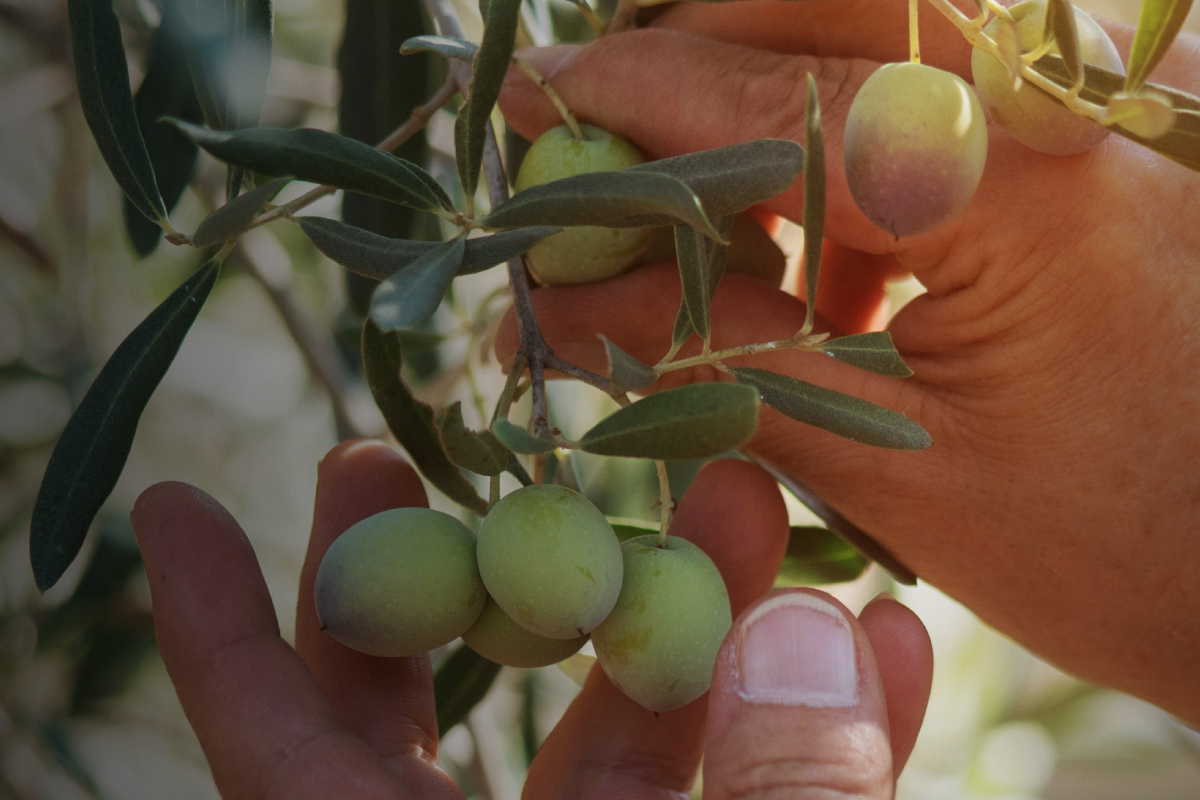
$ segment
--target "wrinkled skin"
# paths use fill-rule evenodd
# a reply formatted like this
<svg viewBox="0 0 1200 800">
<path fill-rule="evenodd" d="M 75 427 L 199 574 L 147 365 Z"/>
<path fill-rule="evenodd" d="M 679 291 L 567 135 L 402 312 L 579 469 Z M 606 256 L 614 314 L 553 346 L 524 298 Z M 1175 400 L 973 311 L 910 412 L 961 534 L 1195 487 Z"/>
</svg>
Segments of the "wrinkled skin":
<svg viewBox="0 0 1200 800">
<path fill-rule="evenodd" d="M 772 135 L 804 141 L 804 75 L 817 77 L 827 141 L 828 192 L 826 244 L 817 308 L 832 331 L 849 333 L 879 326 L 885 280 L 913 273 L 929 291 L 897 314 L 888 329 L 916 376 L 906 381 L 872 376 L 815 355 L 777 354 L 745 361 L 871 400 L 909 415 L 929 430 L 935 445 L 917 454 L 872 450 L 766 412 L 750 450 L 799 478 L 928 581 L 964 603 L 997 629 L 1079 677 L 1134 693 L 1200 725 L 1199 549 L 1200 479 L 1192 465 L 1200 462 L 1200 343 L 1194 318 L 1200 305 L 1200 176 L 1114 134 L 1083 155 L 1057 157 L 1036 153 L 992 127 L 987 165 L 979 189 L 963 213 L 933 233 L 897 240 L 866 220 L 847 190 L 840 145 L 847 111 L 856 91 L 881 62 L 906 59 L 906 2 L 764 2 L 680 5 L 657 18 L 655 29 L 614 36 L 585 47 L 524 54 L 582 118 L 627 137 L 653 159 Z M 596 286 L 537 290 L 533 299 L 543 332 L 560 357 L 596 371 L 607 369 L 598 331 L 635 357 L 652 364 L 667 351 L 680 293 L 674 266 L 658 264 Z M 803 302 L 736 275 L 727 275 L 713 302 L 714 348 L 789 337 L 803 320 Z M 922 15 L 923 62 L 969 79 L 971 49 L 950 23 L 926 9 Z M 553 111 L 528 81 L 511 73 L 501 105 L 510 123 L 527 138 L 554 124 Z M 1200 45 L 1185 33 L 1155 70 L 1155 81 L 1200 93 Z M 799 185 L 766 204 L 767 210 L 800 221 L 804 204 Z M 674 372 L 662 386 L 724 377 L 711 369 Z M 510 320 L 497 345 L 501 358 L 511 358 L 517 334 Z M 1127 56 L 1133 29 L 1106 25 L 1119 50 Z"/>
</svg>

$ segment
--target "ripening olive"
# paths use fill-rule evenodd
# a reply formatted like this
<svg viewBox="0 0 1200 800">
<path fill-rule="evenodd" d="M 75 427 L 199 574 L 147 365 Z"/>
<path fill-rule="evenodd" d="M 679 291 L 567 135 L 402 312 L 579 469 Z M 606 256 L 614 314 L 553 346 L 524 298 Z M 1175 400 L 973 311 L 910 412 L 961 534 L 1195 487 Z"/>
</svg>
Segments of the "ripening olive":
<svg viewBox="0 0 1200 800">
<path fill-rule="evenodd" d="M 540 284 L 548 286 L 584 283 L 602 280 L 620 275 L 636 264 L 653 237 L 653 230 L 644 228 L 614 228 L 582 226 L 569 228 L 542 241 L 526 254 L 526 262 L 532 275 Z M 644 158 L 630 142 L 594 126 L 582 125 L 584 139 L 575 139 L 566 126 L 556 127 L 541 135 L 532 145 L 522 161 L 515 183 L 516 191 L 563 178 L 586 173 L 619 170 L 644 163 Z"/>
<path fill-rule="evenodd" d="M 423 508 L 401 508 L 381 512 L 350 527 L 333 542 L 321 562 L 315 581 L 315 603 L 319 620 L 330 635 L 346 646 L 371 655 L 392 657 L 414 655 L 446 644 L 463 634 L 476 620 L 484 607 L 486 592 L 475 561 L 475 537 L 465 525 L 445 513 Z"/>
<path fill-rule="evenodd" d="M 983 111 L 971 88 L 960 78 L 948 72 L 916 63 L 885 64 L 869 77 L 857 93 L 846 119 L 844 146 L 845 170 L 850 191 L 862 212 L 879 227 L 896 236 L 910 236 L 932 230 L 961 211 L 970 200 L 982 176 L 987 152 L 987 132 Z"/>
<path fill-rule="evenodd" d="M 595 506 L 580 494 L 559 485 L 535 484 L 506 495 L 490 510 L 479 529 L 477 554 L 480 573 L 490 596 L 516 623 L 535 634 L 556 639 L 572 639 L 589 633 L 611 611 L 621 587 L 622 567 L 621 548 L 610 524 Z"/>
<path fill-rule="evenodd" d="M 656 533 L 627 540 L 622 546 L 625 577 L 617 604 L 592 637 L 599 664 L 616 686 L 634 701 L 651 711 L 666 711 L 683 706 L 701 696 L 709 688 L 718 651 L 732 621 L 728 593 L 717 567 L 701 549 L 684 539 L 668 536 L 663 547 L 658 546 Z"/>
<path fill-rule="evenodd" d="M 480 655 L 492 661 L 508 666 L 526 668 L 546 666 L 563 660 L 577 652 L 587 640 L 588 636 L 581 636 L 571 639 L 553 639 L 537 635 L 523 628 L 511 619 L 490 596 L 482 613 L 473 626 L 462 635 L 464 643 Z"/>
<path fill-rule="evenodd" d="M 1037 151 L 1057 155 L 1077 154 L 1092 148 L 1108 135 L 1108 129 L 1087 118 L 1072 112 L 1026 81 L 1014 93 L 1013 82 L 1000 60 L 977 48 L 972 54 L 972 76 L 980 99 L 994 121 L 1019 142 Z M 1105 31 L 1085 11 L 1075 8 L 1075 17 L 1078 44 L 1083 61 L 1119 73 L 1125 72 L 1117 49 Z M 1015 20 L 1020 49 L 1025 52 L 1035 49 L 1041 43 L 1047 8 L 1047 0 L 1026 0 L 1011 7 L 1009 11 Z M 986 25 L 983 31 L 994 39 L 1002 22 L 998 17 Z M 1056 42 L 1048 52 L 1057 55 L 1060 51 Z"/>
</svg>

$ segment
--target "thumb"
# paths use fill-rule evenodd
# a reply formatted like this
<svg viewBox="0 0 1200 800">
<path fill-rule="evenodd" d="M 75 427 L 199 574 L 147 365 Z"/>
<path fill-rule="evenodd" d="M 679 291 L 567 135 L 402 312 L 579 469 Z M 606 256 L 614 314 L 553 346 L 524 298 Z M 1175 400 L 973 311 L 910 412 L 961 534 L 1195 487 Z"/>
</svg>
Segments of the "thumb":
<svg viewBox="0 0 1200 800">
<path fill-rule="evenodd" d="M 889 732 L 889 704 L 899 702 L 912 706 L 898 717 L 920 719 L 927 695 L 919 691 L 900 691 L 898 698 L 884 698 L 885 688 L 868 635 L 858 621 L 836 600 L 815 590 L 794 590 L 770 594 L 742 614 L 721 648 L 710 694 L 704 774 L 705 799 L 714 800 L 758 796 L 804 800 L 836 796 L 861 800 L 891 800 L 895 783 L 892 739 Z M 920 669 L 931 672 L 932 662 L 922 657 Z M 920 625 L 913 616 L 905 616 L 906 624 Z M 896 754 L 901 762 L 907 756 L 906 749 Z"/>
</svg>

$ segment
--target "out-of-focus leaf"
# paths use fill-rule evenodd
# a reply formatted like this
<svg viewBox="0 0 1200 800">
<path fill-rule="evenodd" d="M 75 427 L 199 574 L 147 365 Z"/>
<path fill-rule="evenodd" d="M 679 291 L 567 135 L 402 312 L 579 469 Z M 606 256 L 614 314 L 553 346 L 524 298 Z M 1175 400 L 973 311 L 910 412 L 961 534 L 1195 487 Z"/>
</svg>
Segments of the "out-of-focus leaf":
<svg viewBox="0 0 1200 800">
<path fill-rule="evenodd" d="M 593 454 L 671 460 L 705 458 L 718 455 L 741 446 L 752 436 L 757 426 L 759 407 L 758 392 L 751 388 L 730 383 L 700 383 L 657 393 L 618 410 L 588 431 L 579 442 L 582 450 Z"/>
<path fill-rule="evenodd" d="M 401 352 L 399 341 L 395 335 L 382 333 L 369 319 L 363 327 L 362 352 L 365 377 L 372 394 L 390 430 L 424 476 L 449 498 L 482 517 L 487 511 L 487 502 L 480 497 L 473 486 L 447 457 L 433 422 L 433 413 L 430 407 L 416 400 L 400 378 Z"/>
<path fill-rule="evenodd" d="M 820 346 L 821 350 L 834 358 L 859 368 L 885 376 L 906 378 L 913 374 L 896 350 L 889 332 L 882 331 L 849 335 L 826 341 Z"/>
<path fill-rule="evenodd" d="M 473 61 L 479 50 L 479 46 L 469 41 L 449 37 L 434 35 L 423 35 L 410 38 L 401 45 L 400 52 L 403 56 L 424 52 L 435 52 L 447 58 L 469 61 Z"/>
<path fill-rule="evenodd" d="M 1119 125 L 1109 128 L 1114 132 L 1195 171 L 1200 171 L 1200 98 L 1178 90 L 1156 84 L 1145 83 L 1143 89 L 1166 96 L 1176 113 L 1171 131 L 1158 138 L 1147 139 Z M 1079 96 L 1086 101 L 1106 107 L 1112 97 L 1123 92 L 1125 76 L 1085 62 L 1086 82 Z M 1070 87 L 1073 83 L 1060 57 L 1048 54 L 1034 63 L 1033 69 L 1061 86 Z"/>
<path fill-rule="evenodd" d="M 642 363 L 622 350 L 601 334 L 600 338 L 605 345 L 610 367 L 610 378 L 619 390 L 623 392 L 634 391 L 648 387 L 656 381 L 658 376 L 653 367 Z"/>
<path fill-rule="evenodd" d="M 1065 69 L 1073 80 L 1078 81 L 1083 73 L 1083 62 L 1078 40 L 1075 13 L 1070 0 L 1048 0 L 1043 37 L 1046 41 L 1053 39 L 1062 56 Z"/>
<path fill-rule="evenodd" d="M 884 448 L 904 450 L 921 450 L 933 443 L 929 435 L 920 425 L 899 413 L 848 395 L 764 370 L 749 368 L 732 368 L 732 372 L 738 381 L 759 389 L 764 403 L 791 418 L 858 442 Z"/>
<path fill-rule="evenodd" d="M 344 136 L 313 129 L 258 128 L 236 131 L 213 131 L 178 120 L 169 120 L 190 139 L 221 160 L 274 177 L 290 176 L 299 180 L 328 185 L 436 213 L 452 213 L 454 209 L 450 199 L 432 177 L 421 167 Z"/>
<path fill-rule="evenodd" d="M 291 179 L 281 178 L 269 182 L 233 199 L 209 215 L 198 227 L 192 238 L 192 244 L 196 247 L 205 247 L 214 245 L 235 237 L 243 232 L 263 207 L 273 199 Z"/>
<path fill-rule="evenodd" d="M 650 534 L 658 534 L 659 528 L 645 521 L 620 517 L 606 517 L 619 541 L 623 542 L 629 539 Z"/>
<path fill-rule="evenodd" d="M 307 236 L 323 254 L 352 272 L 382 281 L 427 254 L 442 243 L 389 238 L 331 219 L 316 217 L 298 217 L 298 221 Z M 467 239 L 458 275 L 474 274 L 505 262 L 527 251 L 543 239 L 557 232 L 562 228 L 544 226 L 503 231 L 492 235 Z"/>
<path fill-rule="evenodd" d="M 414 109 L 426 102 L 432 72 L 440 65 L 432 54 L 416 54 L 406 57 L 400 54 L 397 43 L 425 33 L 427 22 L 420 2 L 381 2 L 377 0 L 345 0 L 343 35 L 337 58 L 341 90 L 338 105 L 338 133 L 371 145 L 383 140 L 410 118 Z M 340 217 L 344 222 L 382 236 L 438 242 L 443 238 L 436 218 L 407 207 L 399 207 L 382 200 L 351 192 L 343 197 Z M 369 312 L 370 296 L 377 281 L 349 271 L 345 276 L 349 305 L 360 318 Z M 420 130 L 391 152 L 396 156 L 418 165 L 428 164 L 427 133 Z"/>
<path fill-rule="evenodd" d="M 775 581 L 775 587 L 808 586 L 845 582 L 857 579 L 871 562 L 829 530 L 821 527 L 811 526 L 792 526 L 784 559 Z"/>
<path fill-rule="evenodd" d="M 810 72 L 807 81 L 806 129 L 806 144 L 804 160 L 804 197 L 803 220 L 805 248 L 806 317 L 803 330 L 811 331 L 815 318 L 820 262 L 822 253 L 825 210 L 825 178 L 824 147 L 819 100 L 815 81 Z"/>
<path fill-rule="evenodd" d="M 501 665 L 484 658 L 463 644 L 449 656 L 439 667 L 434 676 L 434 689 L 439 736 L 444 737 L 449 730 L 466 718 L 470 711 L 485 697 L 500 671 Z"/>
<path fill-rule="evenodd" d="M 558 445 L 554 440 L 546 437 L 533 435 L 523 428 L 503 419 L 497 419 L 492 424 L 491 429 L 493 433 L 502 444 L 515 453 L 524 454 L 534 454 L 547 453 L 555 449 Z"/>
<path fill-rule="evenodd" d="M 488 5 L 484 18 L 484 31 L 481 44 L 473 62 L 473 77 L 468 100 L 460 110 L 455 125 L 455 144 L 457 165 L 465 196 L 473 198 L 478 183 L 487 129 L 513 54 L 519 19 L 521 0 L 493 0 Z"/>
<path fill-rule="evenodd" d="M 55 584 L 77 555 L 95 515 L 113 489 L 127 459 L 142 411 L 166 372 L 216 282 L 220 264 L 211 260 L 179 287 L 128 335 L 103 367 L 64 430 L 53 451 L 36 500 L 31 523 L 30 554 L 37 585 L 43 592 Z"/>
<path fill-rule="evenodd" d="M 202 113 L 196 98 L 183 49 L 184 44 L 174 3 L 164 5 L 162 23 L 154 34 L 144 78 L 134 98 L 134 105 L 138 123 L 154 172 L 158 189 L 168 213 L 173 210 L 190 180 L 199 149 L 176 130 L 159 122 L 162 116 L 174 116 L 196 123 L 202 121 Z M 126 229 L 139 257 L 148 256 L 157 246 L 163 230 L 143 215 L 127 196 L 124 201 Z"/>
<path fill-rule="evenodd" d="M 71 700 L 72 714 L 83 714 L 96 709 L 100 704 L 125 692 L 132 684 L 144 659 L 152 652 L 155 641 L 155 634 L 152 615 L 146 611 L 101 626 L 89 643 L 77 670 Z"/>
<path fill-rule="evenodd" d="M 520 482 L 522 486 L 528 486 L 533 484 L 533 480 L 525 469 L 516 458 L 510 451 L 506 470 Z"/>
<path fill-rule="evenodd" d="M 422 322 L 436 311 L 461 264 L 466 242 L 461 238 L 455 238 L 437 246 L 404 268 L 396 272 L 379 285 L 373 293 L 370 312 L 371 319 L 381 330 L 388 332 Z"/>
<path fill-rule="evenodd" d="M 139 126 L 133 99 L 119 22 L 112 8 L 112 0 L 68 0 L 67 5 L 77 86 L 84 116 L 109 169 L 131 203 L 150 220 L 160 223 L 167 219 L 165 204 L 159 192 L 152 163 Z"/>
<path fill-rule="evenodd" d="M 273 35 L 273 5 L 271 0 L 207 0 L 200 2 L 185 0 L 166 0 L 178 7 L 187 29 L 187 59 L 206 122 L 211 127 L 224 130 L 254 127 L 258 125 L 269 76 Z"/>
<path fill-rule="evenodd" d="M 789 140 L 761 139 L 753 141 L 654 161 L 630 168 L 628 172 L 656 172 L 674 177 L 684 182 L 698 197 L 707 214 L 713 218 L 735 214 L 777 196 L 792 186 L 803 167 L 804 152 L 800 145 Z M 662 215 L 649 214 L 621 221 L 620 227 L 642 227 L 672 224 L 671 218 Z"/>
<path fill-rule="evenodd" d="M 598 172 L 576 175 L 525 189 L 498 206 L 481 220 L 483 227 L 503 229 L 539 225 L 570 226 L 587 225 L 613 227 L 641 227 L 624 223 L 634 215 L 656 215 L 697 228 L 707 236 L 721 240 L 695 194 L 682 182 L 670 176 L 657 173 L 623 170 L 612 172 Z"/>
<path fill-rule="evenodd" d="M 490 431 L 475 432 L 465 427 L 461 411 L 461 402 L 456 402 L 445 409 L 438 420 L 438 432 L 444 451 L 451 462 L 474 473 L 487 476 L 497 475 L 507 470 L 510 453 Z"/>
<path fill-rule="evenodd" d="M 1129 58 L 1127 74 L 1123 89 L 1129 93 L 1137 93 L 1174 41 L 1186 19 L 1192 5 L 1192 0 L 1142 0 L 1137 29 Z"/>
</svg>

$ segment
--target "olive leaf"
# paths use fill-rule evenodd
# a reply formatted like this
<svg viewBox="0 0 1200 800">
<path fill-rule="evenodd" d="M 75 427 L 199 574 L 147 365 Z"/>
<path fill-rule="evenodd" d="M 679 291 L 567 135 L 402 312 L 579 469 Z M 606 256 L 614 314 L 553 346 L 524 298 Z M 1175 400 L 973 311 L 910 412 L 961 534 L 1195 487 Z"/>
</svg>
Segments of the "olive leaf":
<svg viewBox="0 0 1200 800">
<path fill-rule="evenodd" d="M 553 439 L 543 436 L 535 436 L 523 428 L 512 423 L 505 419 L 497 419 L 492 423 L 491 430 L 498 440 L 506 447 L 515 453 L 524 454 L 537 454 L 550 452 L 558 446 Z"/>
<path fill-rule="evenodd" d="M 1140 90 L 1148 77 L 1173 43 L 1187 17 L 1193 0 L 1143 0 L 1136 32 L 1129 58 L 1128 69 L 1123 89 L 1128 93 L 1134 93 Z"/>
<path fill-rule="evenodd" d="M 291 179 L 281 178 L 269 182 L 235 198 L 216 210 L 201 222 L 192 238 L 192 245 L 196 247 L 208 247 L 232 239 L 244 232 L 262 208 L 273 199 Z"/>
<path fill-rule="evenodd" d="M 290 176 L 298 180 L 327 185 L 435 213 L 453 214 L 454 207 L 446 193 L 426 171 L 417 165 L 373 148 L 354 139 L 314 129 L 257 128 L 237 131 L 214 131 L 173 119 L 167 119 L 190 139 L 216 157 L 226 162 L 274 177 Z"/>
<path fill-rule="evenodd" d="M 1060 51 L 1065 69 L 1072 80 L 1077 82 L 1083 74 L 1083 60 L 1078 38 L 1074 9 L 1070 0 L 1048 0 L 1043 35 L 1043 41 L 1053 40 Z"/>
<path fill-rule="evenodd" d="M 388 332 L 422 322 L 436 311 L 460 267 L 465 249 L 465 240 L 459 237 L 438 245 L 382 282 L 373 292 L 369 318 L 383 331 Z"/>
<path fill-rule="evenodd" d="M 697 228 L 707 236 L 727 243 L 714 228 L 698 198 L 685 183 L 668 175 L 630 170 L 581 174 L 530 187 L 519 192 L 495 208 L 480 221 L 485 228 L 503 229 L 537 225 L 571 226 L 586 225 L 613 227 L 641 227 L 640 223 L 626 224 L 628 219 L 637 215 L 656 215 Z"/>
<path fill-rule="evenodd" d="M 764 403 L 791 418 L 858 442 L 884 448 L 906 450 L 921 450 L 933 443 L 929 435 L 920 425 L 901 414 L 855 397 L 764 370 L 751 368 L 734 368 L 730 371 L 739 382 L 759 389 Z"/>
<path fill-rule="evenodd" d="M 791 526 L 787 548 L 775 581 L 775 587 L 822 585 L 856 580 L 871 562 L 828 529 L 816 526 Z"/>
<path fill-rule="evenodd" d="M 449 730 L 466 718 L 469 713 L 486 695 L 501 669 L 501 665 L 484 658 L 463 644 L 447 657 L 434 673 L 434 687 L 436 714 L 439 736 L 444 737 Z"/>
<path fill-rule="evenodd" d="M 903 378 L 910 377 L 913 373 L 896 350 L 889 332 L 882 331 L 849 335 L 826 341 L 819 346 L 821 350 L 834 358 L 864 370 L 886 376 Z"/>
<path fill-rule="evenodd" d="M 450 499 L 481 516 L 487 513 L 487 502 L 480 497 L 473 486 L 447 457 L 433 422 L 433 412 L 429 406 L 416 400 L 400 378 L 401 352 L 399 341 L 395 335 L 386 334 L 368 320 L 363 327 L 362 350 L 364 374 L 372 395 L 390 430 L 424 476 Z"/>
<path fill-rule="evenodd" d="M 192 122 L 201 122 L 202 116 L 183 52 L 183 38 L 175 3 L 164 5 L 162 22 L 153 35 L 145 76 L 134 97 L 134 106 L 138 124 L 154 171 L 157 187 L 168 214 L 174 209 L 190 180 L 200 149 L 172 127 L 159 123 L 162 116 L 176 116 Z M 139 257 L 146 257 L 156 248 L 163 232 L 161 228 L 141 213 L 127 196 L 124 203 L 126 229 Z"/>
<path fill-rule="evenodd" d="M 684 182 L 697 196 L 706 212 L 713 218 L 735 214 L 777 196 L 791 187 L 803 168 L 804 150 L 795 141 L 776 139 L 760 139 L 753 141 L 654 161 L 629 168 L 627 172 L 653 172 L 668 175 Z M 673 224 L 671 217 L 660 214 L 644 214 L 620 221 L 620 227 L 655 226 Z"/>
<path fill-rule="evenodd" d="M 461 410 L 461 402 L 455 402 L 440 414 L 437 426 L 440 440 L 447 456 L 452 463 L 477 474 L 488 476 L 498 475 L 508 469 L 510 453 L 490 431 L 475 432 L 465 427 Z"/>
<path fill-rule="evenodd" d="M 659 529 L 650 523 L 640 520 L 617 517 L 606 517 L 619 541 L 623 542 L 632 538 L 658 533 Z"/>
<path fill-rule="evenodd" d="M 186 27 L 186 54 L 194 84 L 207 124 L 215 129 L 226 130 L 254 127 L 258 125 L 268 83 L 273 35 L 273 3 L 269 0 L 208 0 L 202 3 L 170 0 L 170 5 L 179 5 Z"/>
<path fill-rule="evenodd" d="M 158 188 L 153 166 L 139 126 L 133 99 L 119 22 L 113 10 L 112 0 L 68 0 L 67 6 L 77 87 L 84 116 L 109 169 L 129 200 L 138 211 L 157 224 L 166 223 L 167 212 Z"/>
<path fill-rule="evenodd" d="M 1110 100 L 1108 106 L 1109 120 L 1114 120 L 1122 128 L 1148 140 L 1160 139 L 1174 127 L 1177 115 L 1166 96 L 1142 88 L 1136 95 L 1116 94 Z"/>
<path fill-rule="evenodd" d="M 378 280 L 384 280 L 437 247 L 441 243 L 390 238 L 332 219 L 308 216 L 296 218 L 302 230 L 324 255 L 354 273 Z M 562 230 L 557 227 L 540 226 L 499 232 L 492 235 L 467 239 L 458 275 L 474 274 L 503 263 L 527 251 L 543 239 Z"/>
<path fill-rule="evenodd" d="M 728 248 L 700 235 L 692 228 L 685 226 L 674 226 L 675 252 L 682 285 L 681 305 L 673 332 L 673 342 L 683 343 L 694 330 L 707 342 L 711 335 L 711 301 L 726 269 Z M 732 240 L 733 217 L 720 217 L 715 220 L 715 226 L 723 238 Z"/>
<path fill-rule="evenodd" d="M 1185 92 L 1156 84 L 1145 83 L 1142 90 L 1167 97 L 1176 114 L 1171 129 L 1160 137 L 1151 139 L 1145 138 L 1119 125 L 1109 127 L 1114 132 L 1195 171 L 1200 171 L 1200 99 Z M 1079 95 L 1081 99 L 1102 106 L 1108 105 L 1110 99 L 1124 92 L 1125 75 L 1085 63 L 1084 70 L 1086 78 L 1084 86 Z M 1065 88 L 1071 87 L 1073 83 L 1060 57 L 1053 55 L 1045 55 L 1031 66 L 1034 70 Z M 1046 94 L 1060 104 L 1058 99 Z"/>
<path fill-rule="evenodd" d="M 654 368 L 639 361 L 628 354 L 602 335 L 598 335 L 605 347 L 609 363 L 609 373 L 614 385 L 622 392 L 630 392 L 645 388 L 653 384 L 657 379 L 658 375 Z"/>
<path fill-rule="evenodd" d="M 403 56 L 423 52 L 435 52 L 448 58 L 472 62 L 479 50 L 479 46 L 466 40 L 436 35 L 423 35 L 410 38 L 401 45 L 400 52 Z"/>
<path fill-rule="evenodd" d="M 507 471 L 520 482 L 522 486 L 528 486 L 533 484 L 533 480 L 525 469 L 510 451 L 508 458 Z"/>
<path fill-rule="evenodd" d="M 818 91 L 813 77 L 810 72 L 807 77 L 806 132 L 804 164 L 804 198 L 803 217 L 805 260 L 806 316 L 803 328 L 804 333 L 811 331 L 815 320 L 820 263 L 822 255 L 825 211 L 825 178 L 824 147 Z"/>
<path fill-rule="evenodd" d="M 579 442 L 581 449 L 593 454 L 671 460 L 709 458 L 739 447 L 749 440 L 757 427 L 759 408 L 758 392 L 752 388 L 730 383 L 700 383 L 657 393 L 616 411 L 589 430 Z"/>
<path fill-rule="evenodd" d="M 67 424 L 53 450 L 36 499 L 31 522 L 30 554 L 35 580 L 43 592 L 55 584 L 78 554 L 94 517 L 115 486 L 129 454 L 140 417 L 216 283 L 221 264 L 210 260 L 170 295 L 127 336 L 101 370 Z"/>
<path fill-rule="evenodd" d="M 522 0 L 491 0 L 484 16 L 484 31 L 481 44 L 473 62 L 473 77 L 468 100 L 460 110 L 455 125 L 455 154 L 461 183 L 466 197 L 473 197 L 479 180 L 487 126 L 496 103 L 513 54 Z"/>
</svg>

